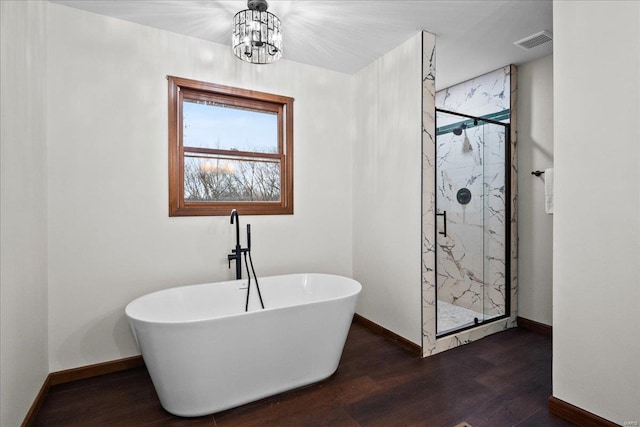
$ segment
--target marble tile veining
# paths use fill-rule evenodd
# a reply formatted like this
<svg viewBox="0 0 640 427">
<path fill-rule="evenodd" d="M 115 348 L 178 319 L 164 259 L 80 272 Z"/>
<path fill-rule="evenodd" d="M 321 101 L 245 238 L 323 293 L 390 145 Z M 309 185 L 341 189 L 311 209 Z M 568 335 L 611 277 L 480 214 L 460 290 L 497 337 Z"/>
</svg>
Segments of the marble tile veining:
<svg viewBox="0 0 640 427">
<path fill-rule="evenodd" d="M 517 226 L 516 198 L 515 135 L 516 67 L 508 66 L 439 92 L 433 97 L 433 80 L 436 76 L 433 64 L 433 35 L 423 32 L 423 255 L 422 282 L 423 304 L 423 355 L 428 356 L 505 329 L 515 326 L 517 289 Z M 435 104 L 440 108 L 476 116 L 510 112 L 506 123 L 511 122 L 510 134 L 505 133 L 504 128 L 498 125 L 474 126 L 464 130 L 461 135 L 454 135 L 450 130 L 460 118 L 456 117 L 437 117 L 439 129 L 449 124 L 449 131 L 441 132 L 435 139 Z M 475 317 L 487 319 L 509 314 L 508 318 L 486 324 L 441 338 L 436 338 L 436 322 L 439 335 L 449 327 L 472 325 Z M 470 190 L 472 197 L 468 204 L 461 206 L 456 199 L 457 190 L 464 187 Z M 443 232 L 442 216 L 436 216 L 436 205 L 438 214 L 447 211 L 447 237 L 435 233 Z M 511 235 L 504 234 L 507 220 L 511 225 Z M 507 201 L 506 192 L 509 183 L 512 189 L 511 198 Z M 509 177 L 505 171 L 505 160 L 509 160 Z M 507 295 L 507 278 L 511 280 L 510 291 Z M 505 146 L 506 140 L 510 140 L 508 152 Z"/>
</svg>

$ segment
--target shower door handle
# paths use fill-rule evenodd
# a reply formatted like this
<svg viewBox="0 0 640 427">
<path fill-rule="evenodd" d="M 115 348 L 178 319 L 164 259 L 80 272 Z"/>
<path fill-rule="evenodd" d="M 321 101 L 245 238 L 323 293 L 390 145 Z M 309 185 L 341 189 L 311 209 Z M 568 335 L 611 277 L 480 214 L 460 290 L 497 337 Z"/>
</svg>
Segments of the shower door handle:
<svg viewBox="0 0 640 427">
<path fill-rule="evenodd" d="M 444 224 L 444 230 L 443 232 L 439 232 L 439 234 L 441 234 L 445 237 L 447 237 L 447 223 L 446 210 L 441 213 L 436 213 L 436 216 L 443 216 Z"/>
</svg>

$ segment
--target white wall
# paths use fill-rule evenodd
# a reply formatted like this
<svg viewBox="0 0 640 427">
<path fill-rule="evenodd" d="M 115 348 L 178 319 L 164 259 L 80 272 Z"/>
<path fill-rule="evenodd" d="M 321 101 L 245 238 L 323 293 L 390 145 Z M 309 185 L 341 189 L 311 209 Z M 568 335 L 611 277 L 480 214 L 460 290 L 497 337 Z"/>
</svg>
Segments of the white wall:
<svg viewBox="0 0 640 427">
<path fill-rule="evenodd" d="M 553 396 L 619 424 L 640 421 L 640 171 L 640 7 L 640 2 L 582 1 L 555 2 L 554 7 L 554 134 L 555 192 L 553 278 Z"/>
<path fill-rule="evenodd" d="M 0 109 L 1 121 L 0 130 L 0 344 L 0 426 L 14 426 L 20 424 L 48 374 L 47 334 L 46 179 L 46 41 L 46 2 L 1 1 L 0 6 Z"/>
<path fill-rule="evenodd" d="M 518 95 L 517 100 L 518 122 L 518 225 L 519 242 L 518 251 L 519 257 L 518 270 L 518 316 L 552 326 L 552 256 L 553 216 L 545 213 L 544 175 L 540 177 L 531 176 L 531 171 L 542 170 L 553 166 L 553 57 L 552 55 L 518 66 Z"/>
<path fill-rule="evenodd" d="M 352 276 L 352 173 L 351 76 L 286 61 L 263 67 L 241 62 L 231 55 L 228 47 L 50 3 L 48 27 L 49 64 L 47 71 L 49 90 L 48 117 L 49 160 L 48 191 L 49 198 L 50 370 L 55 371 L 138 354 L 124 316 L 124 306 L 137 296 L 165 287 L 230 279 L 234 273 L 228 269 L 226 257 L 234 244 L 235 234 L 228 217 L 168 218 L 167 157 L 167 74 L 294 97 L 294 205 L 295 215 L 241 217 L 241 224 L 252 223 L 254 262 L 259 275 L 295 272 L 326 272 Z"/>
<path fill-rule="evenodd" d="M 422 88 L 421 67 L 422 50 L 420 32 L 412 38 L 359 72 L 355 75 L 356 129 L 357 135 L 353 153 L 354 199 L 353 247 L 354 251 L 353 270 L 355 279 L 362 283 L 363 289 L 356 311 L 368 319 L 417 344 L 421 343 L 421 97 Z"/>
</svg>

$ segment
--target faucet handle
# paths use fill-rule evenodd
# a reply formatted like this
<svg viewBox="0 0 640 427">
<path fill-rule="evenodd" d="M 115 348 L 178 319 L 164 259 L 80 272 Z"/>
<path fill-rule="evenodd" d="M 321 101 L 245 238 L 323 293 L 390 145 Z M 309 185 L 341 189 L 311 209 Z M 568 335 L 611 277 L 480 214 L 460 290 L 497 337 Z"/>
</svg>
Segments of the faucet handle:
<svg viewBox="0 0 640 427">
<path fill-rule="evenodd" d="M 233 254 L 228 254 L 228 258 L 229 270 L 231 267 L 231 261 L 236 259 L 236 255 L 232 253 Z M 235 250 L 232 250 L 232 252 L 235 252 Z"/>
</svg>

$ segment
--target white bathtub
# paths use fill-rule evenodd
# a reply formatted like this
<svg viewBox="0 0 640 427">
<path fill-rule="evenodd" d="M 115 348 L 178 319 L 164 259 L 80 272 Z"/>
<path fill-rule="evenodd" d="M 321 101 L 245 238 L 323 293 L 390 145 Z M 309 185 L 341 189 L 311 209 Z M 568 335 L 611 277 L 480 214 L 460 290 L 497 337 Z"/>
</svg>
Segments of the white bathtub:
<svg viewBox="0 0 640 427">
<path fill-rule="evenodd" d="M 145 295 L 129 303 L 125 310 L 129 323 L 163 407 L 170 413 L 181 416 L 198 416 L 217 412 L 325 379 L 336 372 L 362 285 L 356 281 L 345 277 L 321 274 L 292 274 L 258 279 L 266 309 L 260 309 L 255 284 L 252 280 L 250 310 L 245 313 L 246 280 L 232 281 L 172 288 Z"/>
</svg>

